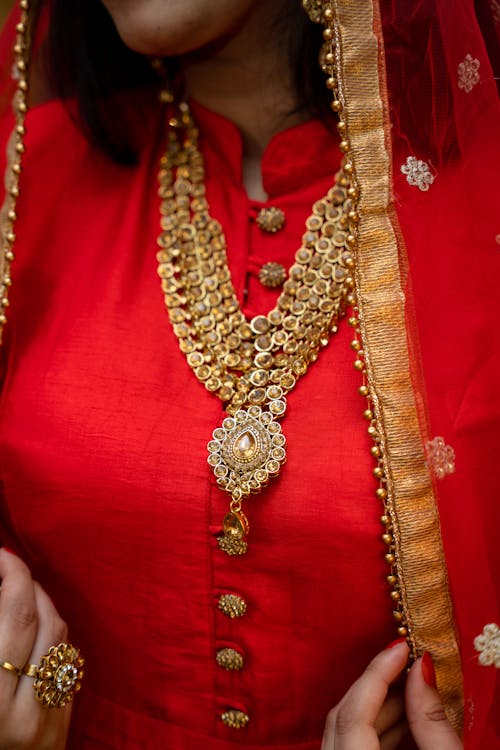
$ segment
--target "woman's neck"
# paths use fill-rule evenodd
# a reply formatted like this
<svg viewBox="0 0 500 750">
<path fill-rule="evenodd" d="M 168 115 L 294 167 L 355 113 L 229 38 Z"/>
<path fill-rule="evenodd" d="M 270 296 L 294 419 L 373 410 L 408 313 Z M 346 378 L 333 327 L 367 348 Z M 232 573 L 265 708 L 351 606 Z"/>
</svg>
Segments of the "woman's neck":
<svg viewBox="0 0 500 750">
<path fill-rule="evenodd" d="M 207 108 L 230 119 L 240 130 L 243 141 L 243 180 L 249 197 L 258 200 L 265 200 L 267 196 L 264 190 L 260 165 L 263 152 L 273 135 L 283 129 L 306 120 L 308 116 L 298 110 L 298 103 L 292 79 L 292 73 L 286 47 L 272 30 L 277 10 L 282 10 L 282 3 L 257 2 L 250 12 L 245 24 L 230 37 L 209 48 L 183 58 L 182 62 L 188 94 Z"/>
</svg>

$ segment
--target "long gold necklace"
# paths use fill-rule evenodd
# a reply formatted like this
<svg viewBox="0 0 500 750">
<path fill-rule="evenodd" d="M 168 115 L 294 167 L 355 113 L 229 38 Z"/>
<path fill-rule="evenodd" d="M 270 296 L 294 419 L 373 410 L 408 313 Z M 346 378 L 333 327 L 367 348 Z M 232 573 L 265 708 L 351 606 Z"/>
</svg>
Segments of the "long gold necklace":
<svg viewBox="0 0 500 750">
<path fill-rule="evenodd" d="M 208 460 L 219 486 L 231 495 L 229 510 L 223 521 L 223 534 L 218 538 L 219 546 L 229 555 L 243 555 L 247 549 L 248 520 L 242 510 L 242 501 L 263 488 L 270 478 L 277 476 L 286 458 L 286 440 L 279 422 L 286 412 L 286 397 L 336 331 L 354 283 L 351 273 L 355 263 L 350 248 L 356 241 L 349 228 L 354 214 L 353 201 L 347 191 L 351 187 L 348 175 L 341 169 L 326 196 L 314 203 L 297 253 L 275 308 L 266 315 L 259 315 L 247 321 L 242 313 L 231 279 L 227 260 L 226 243 L 220 224 L 210 216 L 205 192 L 203 160 L 198 145 L 198 132 L 187 104 L 182 102 L 169 120 L 168 145 L 159 173 L 162 231 L 159 237 L 158 270 L 170 319 L 181 349 L 197 378 L 224 402 L 227 415 L 215 430 L 208 444 Z"/>
</svg>

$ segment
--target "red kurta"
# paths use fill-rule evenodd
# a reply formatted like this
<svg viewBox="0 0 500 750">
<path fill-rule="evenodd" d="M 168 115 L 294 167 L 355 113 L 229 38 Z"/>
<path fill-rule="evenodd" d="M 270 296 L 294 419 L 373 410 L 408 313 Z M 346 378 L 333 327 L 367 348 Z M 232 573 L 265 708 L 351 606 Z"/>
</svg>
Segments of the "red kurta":
<svg viewBox="0 0 500 750">
<path fill-rule="evenodd" d="M 165 311 L 155 259 L 159 219 L 156 173 L 164 142 L 150 145 L 135 168 L 117 166 L 86 143 L 59 102 L 52 102 L 30 111 L 11 304 L 3 354 L 4 370 L 0 409 L 0 469 L 3 538 L 23 557 L 69 624 L 71 641 L 82 648 L 87 664 L 84 688 L 76 701 L 69 750 L 222 750 L 234 747 L 319 750 L 326 712 L 339 700 L 375 653 L 396 636 L 389 597 L 369 441 L 346 322 L 291 394 L 283 428 L 288 440 L 288 461 L 279 478 L 247 504 L 251 527 L 248 555 L 229 559 L 215 544 L 229 500 L 216 484 L 206 461 L 206 444 L 222 416 L 222 404 L 198 383 L 180 352 Z M 332 134 L 315 120 L 277 135 L 268 146 L 261 164 L 268 203 L 249 200 L 241 183 L 242 139 L 233 124 L 199 106 L 192 107 L 201 130 L 210 208 L 226 234 L 233 283 L 247 317 L 270 310 L 278 295 L 258 282 L 258 269 L 269 260 L 290 267 L 313 202 L 327 192 L 340 159 Z M 280 207 L 286 215 L 285 227 L 275 235 L 263 233 L 254 220 L 265 205 Z M 235 593 L 246 599 L 247 613 L 234 621 L 217 608 L 221 593 Z M 243 670 L 229 673 L 216 664 L 216 652 L 227 645 L 239 650 L 245 658 Z M 251 718 L 245 730 L 224 727 L 219 715 L 229 707 L 244 710 Z"/>
</svg>

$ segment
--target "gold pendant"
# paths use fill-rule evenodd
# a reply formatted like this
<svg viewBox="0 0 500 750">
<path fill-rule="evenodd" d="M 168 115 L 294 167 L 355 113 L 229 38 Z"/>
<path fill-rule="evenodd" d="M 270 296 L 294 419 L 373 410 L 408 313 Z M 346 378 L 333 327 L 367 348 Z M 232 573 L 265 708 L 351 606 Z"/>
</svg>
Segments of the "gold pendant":
<svg viewBox="0 0 500 750">
<path fill-rule="evenodd" d="M 208 463 L 212 468 L 218 485 L 232 496 L 230 513 L 225 516 L 223 527 L 224 534 L 218 540 L 220 548 L 230 555 L 242 555 L 247 551 L 247 544 L 245 540 L 249 528 L 247 519 L 241 511 L 241 500 L 253 493 L 258 493 L 267 483 L 271 477 L 278 475 L 282 465 L 286 459 L 286 439 L 278 422 L 270 411 L 264 411 L 257 404 L 244 409 L 240 409 L 231 417 L 227 417 L 223 420 L 222 425 L 214 430 L 212 438 L 207 447 L 209 452 Z"/>
</svg>

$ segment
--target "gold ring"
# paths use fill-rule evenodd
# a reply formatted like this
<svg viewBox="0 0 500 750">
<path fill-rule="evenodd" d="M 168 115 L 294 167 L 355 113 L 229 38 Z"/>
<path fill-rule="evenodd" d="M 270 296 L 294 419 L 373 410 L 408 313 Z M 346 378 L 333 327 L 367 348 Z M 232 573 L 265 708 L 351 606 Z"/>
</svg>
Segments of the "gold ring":
<svg viewBox="0 0 500 750">
<path fill-rule="evenodd" d="M 2 668 L 6 670 L 15 674 L 18 678 L 22 675 L 23 671 L 9 662 L 4 660 L 0 659 L 0 668 Z"/>
<path fill-rule="evenodd" d="M 37 701 L 44 706 L 51 708 L 62 708 L 73 700 L 75 694 L 80 690 L 83 671 L 84 660 L 78 649 L 69 644 L 61 643 L 59 645 L 51 647 L 48 653 L 42 657 L 40 665 L 27 664 L 22 671 L 24 675 L 34 678 L 34 688 Z"/>
</svg>

